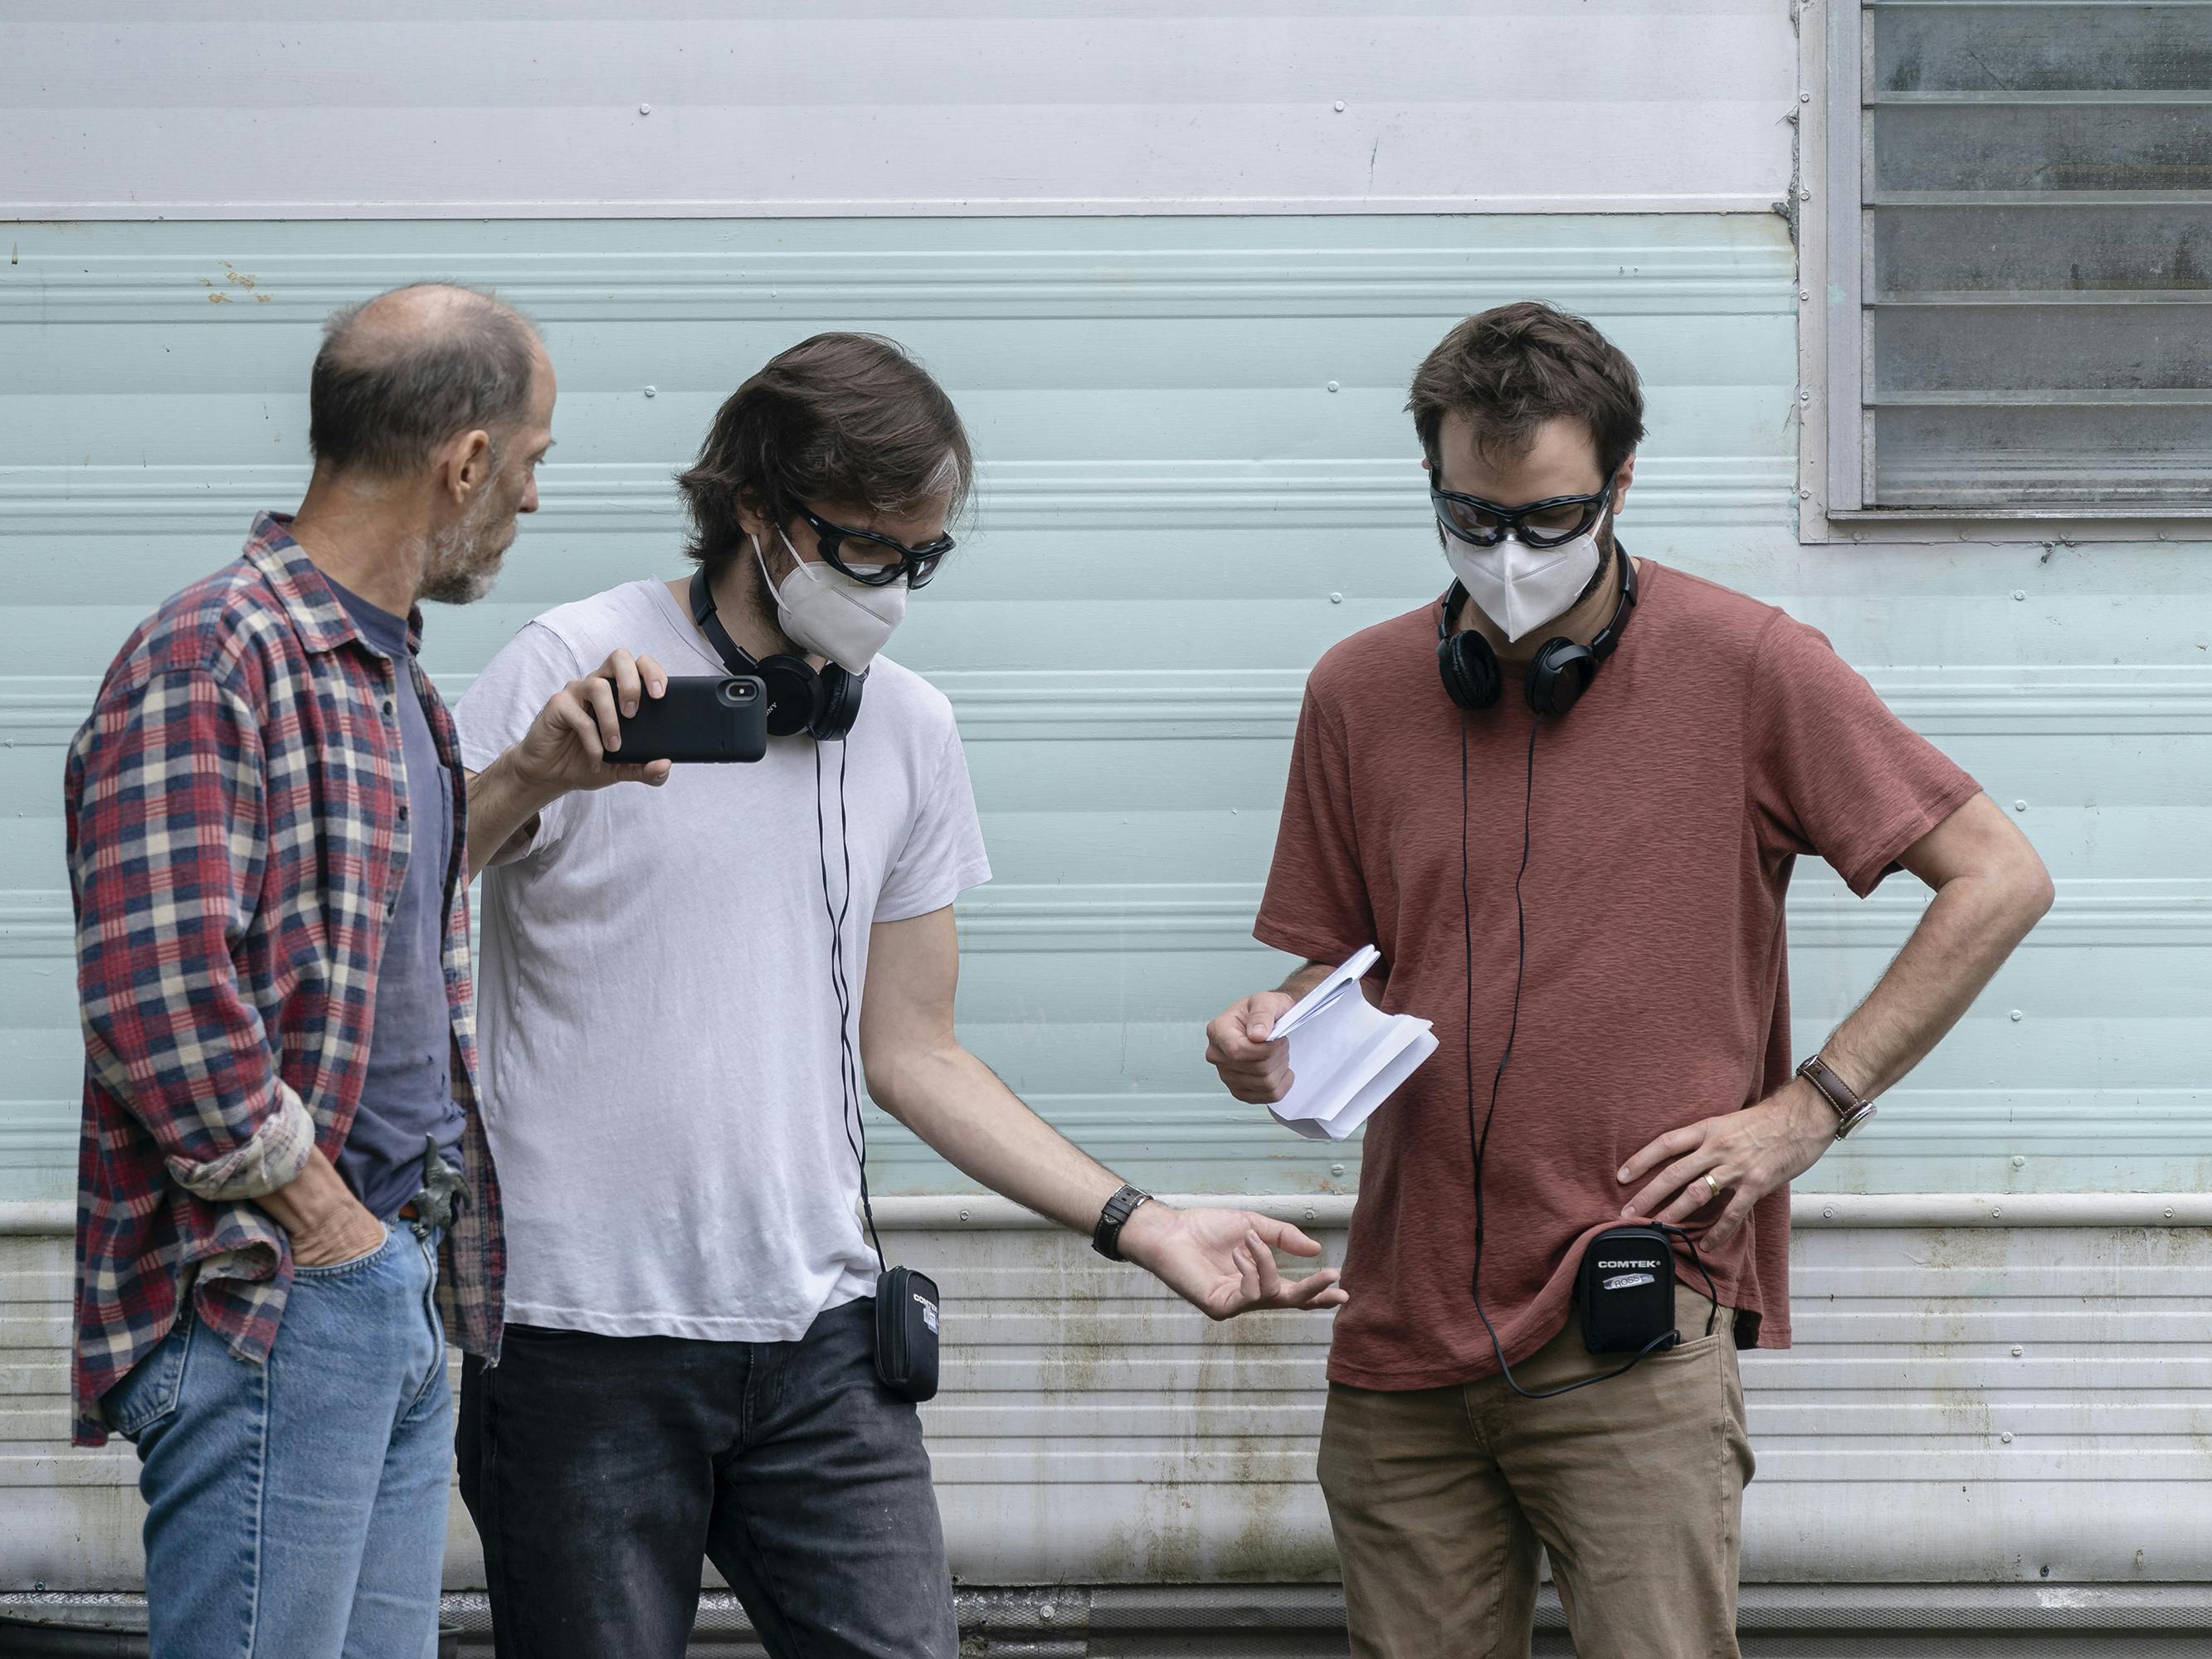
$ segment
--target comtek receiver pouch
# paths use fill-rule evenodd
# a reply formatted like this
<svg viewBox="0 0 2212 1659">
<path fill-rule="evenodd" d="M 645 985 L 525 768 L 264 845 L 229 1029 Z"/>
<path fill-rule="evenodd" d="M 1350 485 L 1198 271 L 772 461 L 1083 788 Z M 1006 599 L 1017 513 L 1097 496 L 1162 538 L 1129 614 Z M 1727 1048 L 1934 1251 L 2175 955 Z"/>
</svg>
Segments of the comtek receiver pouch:
<svg viewBox="0 0 2212 1659">
<path fill-rule="evenodd" d="M 878 1277 L 875 1312 L 875 1364 L 880 1381 L 896 1396 L 916 1403 L 928 1401 L 938 1392 L 939 1374 L 939 1293 L 933 1279 L 904 1266 L 889 1267 Z"/>
<path fill-rule="evenodd" d="M 1620 1226 L 1600 1233 L 1585 1249 L 1578 1274 L 1577 1293 L 1583 1344 L 1589 1353 L 1638 1353 L 1672 1347 L 1681 1340 L 1675 1325 L 1674 1252 L 1668 1237 L 1652 1226 Z"/>
</svg>

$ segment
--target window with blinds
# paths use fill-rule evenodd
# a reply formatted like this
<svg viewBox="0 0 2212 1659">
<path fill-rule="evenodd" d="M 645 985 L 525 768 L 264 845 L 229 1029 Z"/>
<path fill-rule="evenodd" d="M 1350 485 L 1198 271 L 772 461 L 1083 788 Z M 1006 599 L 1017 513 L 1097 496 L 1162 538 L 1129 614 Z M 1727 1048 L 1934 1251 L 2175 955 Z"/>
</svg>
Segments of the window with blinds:
<svg viewBox="0 0 2212 1659">
<path fill-rule="evenodd" d="M 2212 508 L 2212 0 L 2132 3 L 2107 0 L 1864 0 L 1856 5 L 1857 156 L 1857 415 L 1834 476 L 1840 507 L 2159 513 Z"/>
</svg>

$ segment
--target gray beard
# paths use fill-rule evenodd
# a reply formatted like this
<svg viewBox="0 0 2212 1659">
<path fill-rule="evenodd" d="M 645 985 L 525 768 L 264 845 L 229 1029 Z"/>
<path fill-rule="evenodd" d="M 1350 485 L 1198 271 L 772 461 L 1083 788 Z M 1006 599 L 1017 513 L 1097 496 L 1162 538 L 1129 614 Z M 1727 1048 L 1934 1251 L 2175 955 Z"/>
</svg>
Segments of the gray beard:
<svg viewBox="0 0 2212 1659">
<path fill-rule="evenodd" d="M 473 514 L 447 529 L 431 532 L 419 599 L 442 603 L 465 605 L 485 597 L 496 580 L 506 547 L 511 544 L 512 536 L 493 546 L 483 521 L 493 516 L 488 509 L 480 518 Z"/>
</svg>

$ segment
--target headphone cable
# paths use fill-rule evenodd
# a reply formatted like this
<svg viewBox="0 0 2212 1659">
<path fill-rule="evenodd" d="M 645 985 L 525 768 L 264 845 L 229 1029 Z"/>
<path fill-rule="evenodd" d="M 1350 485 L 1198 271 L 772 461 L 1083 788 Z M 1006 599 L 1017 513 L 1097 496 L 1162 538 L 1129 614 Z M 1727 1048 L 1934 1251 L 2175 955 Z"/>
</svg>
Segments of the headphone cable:
<svg viewBox="0 0 2212 1659">
<path fill-rule="evenodd" d="M 1526 962 L 1526 936 L 1523 882 L 1531 856 L 1535 750 L 1543 716 L 1533 715 L 1527 750 L 1522 847 L 1514 886 L 1516 926 L 1516 966 L 1508 1034 L 1492 1078 L 1489 1103 L 1478 1135 L 1475 1126 L 1472 1037 L 1474 1007 L 1470 863 L 1468 847 L 1470 771 L 1468 730 L 1472 718 L 1463 710 L 1461 718 L 1462 804 L 1462 886 L 1467 999 L 1462 1034 L 1474 1202 L 1474 1255 L 1470 1292 L 1504 1379 L 1515 1394 L 1529 1400 L 1548 1399 L 1624 1375 L 1650 1353 L 1674 1344 L 1680 1332 L 1672 1328 L 1656 1338 L 1616 1369 L 1551 1389 L 1530 1391 L 1514 1378 L 1497 1332 L 1482 1303 L 1480 1283 L 1484 1238 L 1484 1176 L 1487 1144 L 1504 1074 L 1516 1043 Z M 1684 1242 L 1706 1285 L 1712 1306 L 1705 1332 L 1711 1335 L 1717 1321 L 1717 1291 L 1692 1238 L 1674 1225 L 1660 1223 L 1654 1229 Z"/>
<path fill-rule="evenodd" d="M 873 1217 L 866 1171 L 866 1131 L 850 1029 L 853 995 L 844 966 L 843 936 L 850 904 L 852 884 L 848 817 L 846 794 L 847 748 L 839 738 L 838 802 L 844 882 L 842 902 L 833 907 L 830 891 L 820 741 L 815 744 L 814 763 L 818 850 L 825 914 L 831 927 L 831 982 L 839 1015 L 841 1116 L 848 1145 L 854 1153 L 859 1174 L 860 1199 L 868 1237 L 882 1271 L 889 1271 Z"/>
</svg>

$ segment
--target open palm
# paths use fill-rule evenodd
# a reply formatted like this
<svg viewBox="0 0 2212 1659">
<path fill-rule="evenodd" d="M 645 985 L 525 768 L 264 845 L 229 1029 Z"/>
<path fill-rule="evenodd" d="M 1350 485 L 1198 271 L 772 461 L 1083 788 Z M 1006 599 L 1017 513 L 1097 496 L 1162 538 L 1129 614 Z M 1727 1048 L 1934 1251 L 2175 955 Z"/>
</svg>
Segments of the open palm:
<svg viewBox="0 0 2212 1659">
<path fill-rule="evenodd" d="M 1286 1279 L 1279 1270 L 1273 1253 L 1279 1249 L 1297 1256 L 1318 1257 L 1322 1247 L 1291 1224 L 1248 1211 L 1220 1209 L 1182 1210 L 1150 1203 L 1137 1212 L 1154 1212 L 1139 1239 L 1124 1234 L 1123 1248 L 1129 1256 L 1212 1319 L 1224 1320 L 1257 1308 L 1315 1309 L 1336 1307 L 1349 1300 L 1334 1268 L 1323 1268 L 1300 1279 Z"/>
</svg>

